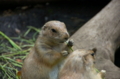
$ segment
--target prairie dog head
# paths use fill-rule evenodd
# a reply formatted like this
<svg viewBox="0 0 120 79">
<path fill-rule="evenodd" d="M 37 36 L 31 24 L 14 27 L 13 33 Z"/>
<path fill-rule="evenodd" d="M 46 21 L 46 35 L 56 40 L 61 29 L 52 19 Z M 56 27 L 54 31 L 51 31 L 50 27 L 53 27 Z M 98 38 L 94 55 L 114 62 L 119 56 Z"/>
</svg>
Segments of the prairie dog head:
<svg viewBox="0 0 120 79">
<path fill-rule="evenodd" d="M 81 70 L 85 69 L 86 71 L 86 68 L 89 68 L 94 66 L 94 60 L 95 62 L 94 57 L 94 53 L 96 53 L 92 50 L 78 49 L 79 50 L 75 50 L 73 53 L 72 52 L 66 60 L 66 63 L 68 64 L 65 64 L 69 66 L 70 69 L 70 65 L 72 69 L 72 67 L 75 68 L 75 66 L 77 70 L 78 70 L 83 69 Z M 77 69 L 77 68 L 78 68 L 79 69 Z"/>
<path fill-rule="evenodd" d="M 66 28 L 66 26 L 63 22 L 57 21 L 53 20 L 55 21 L 48 21 L 48 22 L 43 25 L 45 26 L 43 26 L 41 31 L 40 34 L 41 35 L 44 37 L 51 38 L 49 39 L 55 40 L 62 43 L 63 42 L 64 42 L 69 38 L 69 34 Z"/>
<path fill-rule="evenodd" d="M 94 55 L 96 51 L 96 49 L 89 50 L 83 49 L 80 49 L 76 50 L 68 56 L 68 57 L 65 61 L 61 69 L 60 70 L 59 74 L 58 79 L 103 79 L 105 76 L 105 71 L 102 70 L 101 72 L 97 72 L 95 69 L 94 64 L 95 58 L 94 60 Z"/>
</svg>

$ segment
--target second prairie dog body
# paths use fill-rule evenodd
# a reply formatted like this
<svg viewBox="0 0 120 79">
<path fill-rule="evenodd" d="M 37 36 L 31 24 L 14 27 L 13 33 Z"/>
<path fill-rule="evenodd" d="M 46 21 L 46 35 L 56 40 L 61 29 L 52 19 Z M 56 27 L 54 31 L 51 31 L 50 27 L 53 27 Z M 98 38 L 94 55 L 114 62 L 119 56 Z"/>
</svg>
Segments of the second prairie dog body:
<svg viewBox="0 0 120 79">
<path fill-rule="evenodd" d="M 94 51 L 90 50 L 81 49 L 77 50 L 70 54 L 65 61 L 61 69 L 60 70 L 58 79 L 103 79 L 102 77 L 104 76 L 104 72 L 99 72 L 101 73 L 96 72 L 94 65 L 94 57 L 90 54 L 94 54 Z"/>
<path fill-rule="evenodd" d="M 45 24 L 42 28 L 40 32 L 40 34 L 37 39 L 34 46 L 30 52 L 30 53 L 25 60 L 21 71 L 21 78 L 24 79 L 57 79 L 57 75 L 59 68 L 60 63 L 62 62 L 71 51 L 69 47 L 73 46 L 70 44 L 73 42 L 68 41 L 67 45 L 65 42 L 68 40 L 69 36 L 68 32 L 67 31 L 66 27 L 64 23 L 59 21 L 50 21 L 46 23 Z"/>
</svg>

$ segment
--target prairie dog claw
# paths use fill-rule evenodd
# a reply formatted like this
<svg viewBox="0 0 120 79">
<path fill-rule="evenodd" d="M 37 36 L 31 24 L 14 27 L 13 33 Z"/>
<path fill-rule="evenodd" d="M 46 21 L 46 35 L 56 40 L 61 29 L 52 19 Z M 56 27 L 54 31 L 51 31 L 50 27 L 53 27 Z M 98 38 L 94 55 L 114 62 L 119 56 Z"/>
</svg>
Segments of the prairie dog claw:
<svg viewBox="0 0 120 79">
<path fill-rule="evenodd" d="M 69 54 L 68 51 L 63 51 L 60 53 L 64 56 L 67 56 Z"/>
</svg>

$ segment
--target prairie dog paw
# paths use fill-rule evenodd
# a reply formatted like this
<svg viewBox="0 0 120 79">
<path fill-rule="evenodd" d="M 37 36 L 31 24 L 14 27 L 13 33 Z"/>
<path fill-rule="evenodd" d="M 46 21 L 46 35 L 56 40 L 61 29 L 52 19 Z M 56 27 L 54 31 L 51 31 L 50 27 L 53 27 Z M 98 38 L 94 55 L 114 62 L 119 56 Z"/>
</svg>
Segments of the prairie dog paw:
<svg viewBox="0 0 120 79">
<path fill-rule="evenodd" d="M 73 39 L 67 41 L 67 46 L 72 47 L 73 45 Z"/>
<path fill-rule="evenodd" d="M 60 53 L 64 56 L 67 56 L 69 54 L 68 51 L 63 51 Z"/>
</svg>

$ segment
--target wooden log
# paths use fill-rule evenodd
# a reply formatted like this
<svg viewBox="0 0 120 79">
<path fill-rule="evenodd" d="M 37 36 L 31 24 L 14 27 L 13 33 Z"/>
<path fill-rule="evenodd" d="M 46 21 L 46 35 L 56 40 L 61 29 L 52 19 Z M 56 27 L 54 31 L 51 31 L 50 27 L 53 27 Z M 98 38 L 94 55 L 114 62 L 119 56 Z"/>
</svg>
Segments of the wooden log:
<svg viewBox="0 0 120 79">
<path fill-rule="evenodd" d="M 120 79 L 120 68 L 119 68 L 116 66 L 114 64 L 115 51 L 117 50 L 118 46 L 120 46 L 120 0 L 113 0 L 104 8 L 94 17 L 84 25 L 75 33 L 71 37 L 74 41 L 74 45 L 73 49 L 75 50 L 76 49 L 87 48 L 85 49 L 97 48 L 96 61 L 96 67 L 101 70 L 102 69 L 106 70 L 106 79 Z"/>
</svg>

